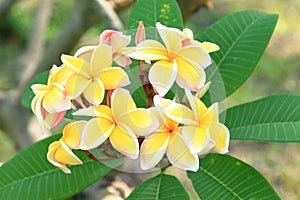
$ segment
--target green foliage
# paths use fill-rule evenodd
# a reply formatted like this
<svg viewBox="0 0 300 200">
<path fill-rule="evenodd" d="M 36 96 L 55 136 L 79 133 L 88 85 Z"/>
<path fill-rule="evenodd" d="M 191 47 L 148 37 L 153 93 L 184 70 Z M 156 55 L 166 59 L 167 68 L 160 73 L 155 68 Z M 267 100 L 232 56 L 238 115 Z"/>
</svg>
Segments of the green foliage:
<svg viewBox="0 0 300 200">
<path fill-rule="evenodd" d="M 275 200 L 280 198 L 271 186 L 263 176 L 253 168 L 247 164 L 239 160 L 227 155 L 213 154 L 209 154 L 200 160 L 200 168 L 198 172 L 187 172 L 188 176 L 191 180 L 194 187 L 199 197 L 204 200 L 205 199 L 231 200 L 240 199 L 260 199 L 258 200 L 266 199 L 270 199 Z"/>
<path fill-rule="evenodd" d="M 155 27 L 155 23 L 160 21 L 163 25 L 182 29 L 183 25 L 182 17 L 180 9 L 176 1 L 174 0 L 138 0 L 132 8 L 129 20 L 128 26 L 128 30 L 137 28 L 140 21 L 144 22 L 145 27 Z"/>
<path fill-rule="evenodd" d="M 61 199 L 69 197 L 81 191 L 105 175 L 110 171 L 110 168 L 99 162 L 97 162 L 89 158 L 83 152 L 77 152 L 78 157 L 85 163 L 81 166 L 69 166 L 73 174 L 65 174 L 58 168 L 49 163 L 46 157 L 49 144 L 57 139 L 62 135 L 56 135 L 36 143 L 32 145 L 18 154 L 12 159 L 0 167 L 0 199 L 37 199 L 41 200 L 46 199 Z"/>
<path fill-rule="evenodd" d="M 220 47 L 220 52 L 212 53 L 211 55 L 216 67 L 210 67 L 206 69 L 207 77 L 207 81 L 212 80 L 212 85 L 209 93 L 218 93 L 218 89 L 220 89 L 220 81 L 213 81 L 215 80 L 219 80 L 219 77 L 214 77 L 221 75 L 225 88 L 226 96 L 230 95 L 242 85 L 252 73 L 264 51 L 272 34 L 277 21 L 278 16 L 273 14 L 267 14 L 255 11 L 241 11 L 227 16 L 212 25 L 203 32 L 196 38 L 200 41 L 209 41 L 218 44 Z M 219 98 L 214 101 L 219 101 L 223 100 L 221 95 Z M 213 94 L 214 96 L 218 96 L 218 94 Z"/>
<path fill-rule="evenodd" d="M 271 96 L 252 102 L 236 106 L 227 110 L 226 111 L 226 119 L 225 124 L 230 129 L 231 139 L 246 140 L 258 140 L 282 142 L 300 142 L 300 96 L 294 95 L 274 95 L 276 96 Z"/>
<path fill-rule="evenodd" d="M 36 84 L 47 84 L 49 73 L 49 71 L 44 71 L 46 72 L 43 72 L 34 77 L 29 83 L 25 89 L 21 102 L 23 106 L 29 109 L 31 109 L 31 102 L 35 95 L 34 94 L 31 88 L 31 85 Z"/>
<path fill-rule="evenodd" d="M 190 198 L 189 197 L 186 191 L 176 177 L 169 175 L 164 174 L 160 174 L 160 175 L 154 177 L 144 182 L 137 187 L 135 189 L 130 195 L 127 199 L 128 200 L 158 200 L 162 199 L 166 200 L 181 199 L 187 200 Z"/>
</svg>

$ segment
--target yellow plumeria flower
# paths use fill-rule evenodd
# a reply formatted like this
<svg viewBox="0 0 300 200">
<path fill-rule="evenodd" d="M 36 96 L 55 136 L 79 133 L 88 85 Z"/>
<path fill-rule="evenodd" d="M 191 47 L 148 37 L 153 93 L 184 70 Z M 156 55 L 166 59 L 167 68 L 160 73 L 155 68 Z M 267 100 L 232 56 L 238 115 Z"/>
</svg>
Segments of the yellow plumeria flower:
<svg viewBox="0 0 300 200">
<path fill-rule="evenodd" d="M 157 94 L 154 98 L 154 101 L 156 108 L 152 108 L 153 115 L 154 115 L 158 118 L 160 123 L 160 127 L 152 134 L 146 137 L 141 146 L 140 152 L 141 162 L 141 168 L 145 170 L 150 169 L 156 165 L 163 158 L 164 154 L 166 154 L 170 163 L 176 167 L 186 170 L 197 171 L 199 168 L 199 162 L 197 154 L 193 154 L 190 152 L 188 147 L 185 143 L 182 136 L 182 130 L 181 123 L 195 124 L 194 117 L 192 111 L 187 107 L 170 100 L 161 98 Z M 169 118 L 170 115 L 173 119 Z"/>
<path fill-rule="evenodd" d="M 31 108 L 33 112 L 36 116 L 39 122 L 44 129 L 44 125 L 48 130 L 54 127 L 63 119 L 66 112 L 68 110 L 71 108 L 71 101 L 64 98 L 63 93 L 65 81 L 64 77 L 65 78 L 70 76 L 72 72 L 67 68 L 63 64 L 60 68 L 54 65 L 50 71 L 47 85 L 41 84 L 35 84 L 31 86 L 32 89 L 35 95 L 31 103 Z"/>
<path fill-rule="evenodd" d="M 129 44 L 131 40 L 131 36 L 129 35 L 124 35 L 122 32 L 113 30 L 105 30 L 105 31 L 101 33 L 99 40 L 99 44 L 106 44 L 112 46 L 113 58 L 116 63 L 120 66 L 124 67 L 128 66 L 132 63 L 131 59 L 127 56 L 128 53 L 133 51 L 135 49 L 131 47 L 127 47 Z"/>
<path fill-rule="evenodd" d="M 97 147 L 107 140 L 109 138 L 110 142 L 115 149 L 131 159 L 137 159 L 139 152 L 139 146 L 137 136 L 144 136 L 153 132 L 158 126 L 157 120 L 153 117 L 148 109 L 141 108 L 137 108 L 128 90 L 118 88 L 112 93 L 111 100 L 111 108 L 105 105 L 100 105 L 96 107 L 81 109 L 73 113 L 73 115 L 82 116 L 92 116 L 93 118 L 88 121 L 84 128 L 81 136 L 81 140 L 79 148 L 85 150 L 89 150 Z"/>
<path fill-rule="evenodd" d="M 183 41 L 186 37 L 184 33 L 178 29 L 165 27 L 160 22 L 156 23 L 156 27 L 164 45 L 154 40 L 146 40 L 138 44 L 135 51 L 129 54 L 130 57 L 139 60 L 157 60 L 150 69 L 149 74 L 149 79 L 151 83 L 160 96 L 164 96 L 172 86 L 175 80 L 179 86 L 194 91 L 198 91 L 204 84 L 206 80 L 206 75 L 203 69 L 211 64 L 211 59 L 206 49 L 199 45 L 194 43 L 186 44 L 184 45 Z"/>
<path fill-rule="evenodd" d="M 75 57 L 64 55 L 61 56 L 62 61 L 67 67 L 71 68 L 74 72 L 69 79 L 65 87 L 64 94 L 66 98 L 71 99 L 75 99 L 82 94 L 86 99 L 89 103 L 97 106 L 103 101 L 105 90 L 110 90 L 128 85 L 130 82 L 127 74 L 119 67 L 112 67 L 112 47 L 107 45 L 98 45 L 93 51 L 90 58 L 89 62 L 82 58 Z"/>
<path fill-rule="evenodd" d="M 67 173 L 71 173 L 70 169 L 67 168 L 67 164 L 72 165 L 77 165 L 82 164 L 82 162 L 72 151 L 72 149 L 78 149 L 80 141 L 82 130 L 84 126 L 87 123 L 84 121 L 76 121 L 78 122 L 73 122 L 64 127 L 63 134 L 63 135 L 61 139 L 50 144 L 48 150 L 47 157 L 48 161 L 54 165 L 55 166 L 60 168 L 63 172 Z"/>
<path fill-rule="evenodd" d="M 193 96 L 191 92 L 185 89 L 185 93 L 187 97 L 194 114 L 194 117 L 197 122 L 197 125 L 189 125 L 187 124 L 183 125 L 183 129 L 182 133 L 184 141 L 188 145 L 191 152 L 192 153 L 204 154 L 211 150 L 215 151 L 222 154 L 227 153 L 228 149 L 230 136 L 228 128 L 226 126 L 219 122 L 218 104 L 216 103 L 212 104 L 208 109 L 205 105 L 201 100 L 194 96 Z"/>
</svg>

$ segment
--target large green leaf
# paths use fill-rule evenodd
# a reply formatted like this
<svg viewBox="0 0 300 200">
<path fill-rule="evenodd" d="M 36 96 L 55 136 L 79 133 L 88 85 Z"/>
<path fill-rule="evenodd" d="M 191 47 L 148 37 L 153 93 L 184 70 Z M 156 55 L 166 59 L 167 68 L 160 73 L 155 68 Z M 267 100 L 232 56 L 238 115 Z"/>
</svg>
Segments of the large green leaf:
<svg viewBox="0 0 300 200">
<path fill-rule="evenodd" d="M 228 155 L 213 154 L 209 154 L 200 160 L 200 169 L 196 172 L 188 172 L 188 176 L 191 180 L 194 187 L 199 197 L 203 200 L 212 200 L 216 199 L 221 200 L 233 200 L 237 199 L 240 200 L 245 199 L 273 200 L 280 199 L 277 194 L 265 178 L 257 171 L 252 167 L 245 163 L 239 160 Z"/>
<path fill-rule="evenodd" d="M 160 174 L 160 175 L 154 177 L 144 182 L 135 188 L 135 189 L 130 195 L 127 199 L 128 200 L 167 200 L 182 199 L 186 200 L 190 199 L 186 191 L 176 177 L 169 175 L 164 174 Z"/>
<path fill-rule="evenodd" d="M 182 29 L 183 25 L 182 17 L 180 9 L 176 1 L 174 0 L 138 0 L 134 5 L 131 11 L 130 17 L 129 19 L 128 30 L 133 29 L 137 29 L 139 21 L 143 21 L 146 28 L 147 27 L 155 27 L 155 23 L 157 22 L 161 22 L 163 24 L 167 26 L 174 27 Z"/>
<path fill-rule="evenodd" d="M 220 51 L 211 54 L 213 61 L 217 67 L 213 69 L 208 68 L 206 71 L 208 81 L 220 78 L 213 78 L 220 73 L 224 83 L 226 94 L 227 97 L 240 87 L 247 79 L 255 68 L 267 45 L 276 24 L 278 16 L 273 14 L 267 14 L 255 11 L 241 11 L 227 16 L 213 24 L 196 38 L 200 41 L 209 41 L 218 44 L 220 47 Z M 217 83 L 213 81 L 212 86 Z M 222 99 L 218 99 L 220 102 Z"/>
<path fill-rule="evenodd" d="M 31 108 L 31 102 L 35 95 L 34 94 L 31 88 L 31 85 L 36 84 L 47 84 L 49 73 L 49 71 L 46 71 L 39 74 L 32 79 L 26 87 L 22 98 L 21 102 L 23 106 L 29 109 Z"/>
<path fill-rule="evenodd" d="M 225 124 L 230 129 L 231 139 L 248 140 L 262 140 L 266 141 L 289 142 L 300 142 L 300 96 L 296 95 L 292 95 L 277 95 L 271 96 L 252 102 L 230 108 L 226 112 L 226 117 Z"/>
<path fill-rule="evenodd" d="M 81 152 L 77 155 L 83 160 L 84 164 L 80 166 L 70 166 L 72 173 L 70 174 L 66 174 L 49 163 L 46 157 L 48 147 L 51 142 L 58 139 L 61 135 L 56 135 L 36 143 L 27 148 L 18 154 L 12 159 L 0 167 L 0 199 L 21 199 L 26 200 L 37 199 L 41 200 L 45 199 L 63 199 L 79 192 L 98 180 L 109 172 L 110 168 L 99 162 L 92 160 Z"/>
</svg>

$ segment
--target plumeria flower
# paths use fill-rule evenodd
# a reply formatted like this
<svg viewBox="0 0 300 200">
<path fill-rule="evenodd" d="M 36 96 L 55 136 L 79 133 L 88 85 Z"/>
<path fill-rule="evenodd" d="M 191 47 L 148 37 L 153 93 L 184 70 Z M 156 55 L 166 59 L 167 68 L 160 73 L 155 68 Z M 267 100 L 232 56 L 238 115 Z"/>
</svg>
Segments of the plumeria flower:
<svg viewBox="0 0 300 200">
<path fill-rule="evenodd" d="M 129 54 L 130 57 L 139 60 L 149 60 L 156 61 L 150 69 L 149 74 L 149 79 L 151 83 L 160 96 L 164 96 L 172 86 L 175 80 L 179 86 L 194 91 L 198 91 L 204 84 L 206 80 L 206 76 L 203 69 L 211 64 L 211 59 L 207 51 L 200 45 L 194 43 L 183 45 L 182 39 L 179 33 L 184 34 L 178 29 L 167 27 L 158 22 L 156 25 L 158 32 L 164 44 L 154 40 L 146 40 L 139 43 L 136 47 L 135 51 Z"/>
<path fill-rule="evenodd" d="M 128 85 L 130 82 L 127 74 L 119 67 L 112 67 L 112 47 L 105 45 L 98 45 L 93 51 L 90 58 L 90 61 L 88 62 L 84 59 L 76 57 L 66 55 L 62 55 L 61 59 L 64 64 L 75 72 L 71 76 L 68 81 L 65 87 L 64 94 L 67 99 L 75 99 L 82 94 L 88 102 L 94 105 L 99 105 L 103 100 L 105 94 L 105 90 L 110 90 Z"/>
<path fill-rule="evenodd" d="M 208 53 L 214 52 L 219 50 L 220 48 L 219 46 L 213 43 L 205 41 L 206 42 L 200 42 L 196 40 L 194 40 L 193 36 L 193 32 L 189 29 L 188 28 L 184 28 L 182 32 L 177 29 L 173 28 L 170 29 L 172 29 L 177 33 L 181 40 L 181 43 L 183 47 L 185 46 L 194 45 L 198 45 L 203 47 L 206 51 Z M 205 68 L 208 66 L 202 66 Z"/>
<path fill-rule="evenodd" d="M 79 148 L 85 150 L 89 150 L 97 147 L 107 140 L 109 138 L 110 142 L 115 149 L 131 159 L 137 159 L 139 152 L 139 146 L 137 136 L 144 136 L 153 132 L 158 126 L 157 120 L 153 117 L 148 109 L 141 108 L 137 108 L 128 90 L 120 88 L 114 90 L 111 97 L 111 108 L 105 105 L 100 105 L 96 107 L 81 109 L 73 113 L 73 115 L 82 116 L 92 116 L 93 118 L 88 121 L 84 128 L 81 136 L 81 140 Z"/>
<path fill-rule="evenodd" d="M 71 123 L 66 126 L 65 127 L 63 131 L 63 135 L 61 139 L 50 144 L 48 150 L 47 157 L 48 161 L 54 165 L 55 166 L 60 168 L 63 172 L 67 173 L 71 173 L 70 169 L 67 168 L 67 164 L 72 165 L 77 165 L 82 164 L 82 162 L 72 151 L 72 149 L 78 149 L 80 141 L 82 130 L 84 126 L 87 123 L 84 121 L 77 121 Z"/>
<path fill-rule="evenodd" d="M 185 142 L 189 148 L 192 153 L 204 154 L 211 150 L 215 151 L 215 152 L 223 154 L 228 152 L 229 140 L 230 136 L 228 128 L 226 126 L 219 122 L 218 104 L 216 103 L 212 104 L 208 109 L 205 105 L 201 100 L 194 96 L 193 96 L 191 92 L 185 89 L 185 93 L 187 97 L 194 114 L 194 117 L 197 122 L 197 125 L 189 125 L 187 124 L 183 125 L 183 129 L 182 134 Z"/>
<path fill-rule="evenodd" d="M 128 53 L 133 51 L 135 49 L 131 47 L 127 47 L 129 44 L 131 40 L 131 36 L 124 35 L 122 32 L 113 30 L 105 30 L 100 36 L 99 40 L 99 44 L 106 44 L 112 46 L 113 58 L 116 63 L 120 66 L 124 67 L 129 66 L 132 62 L 130 58 L 128 57 Z"/>
<path fill-rule="evenodd" d="M 192 154 L 189 150 L 188 146 L 185 143 L 182 136 L 182 127 L 180 123 L 195 124 L 194 117 L 192 111 L 184 105 L 178 104 L 173 101 L 166 99 L 164 99 L 156 95 L 154 98 L 154 102 L 156 107 L 151 110 L 158 119 L 160 123 L 160 127 L 152 134 L 146 137 L 141 146 L 140 152 L 141 160 L 141 168 L 145 170 L 150 169 L 156 165 L 163 157 L 165 153 L 168 159 L 173 166 L 186 170 L 197 171 L 199 168 L 199 162 L 198 157 L 196 153 Z M 172 119 L 169 117 L 170 115 Z"/>
<path fill-rule="evenodd" d="M 47 85 L 41 84 L 35 84 L 31 86 L 32 89 L 35 95 L 31 103 L 31 108 L 33 112 L 36 116 L 43 129 L 46 127 L 47 129 L 51 129 L 57 125 L 64 117 L 67 110 L 71 109 L 71 101 L 64 98 L 63 94 L 65 79 L 70 76 L 72 72 L 67 68 L 63 64 L 60 68 L 54 65 L 50 71 Z"/>
</svg>

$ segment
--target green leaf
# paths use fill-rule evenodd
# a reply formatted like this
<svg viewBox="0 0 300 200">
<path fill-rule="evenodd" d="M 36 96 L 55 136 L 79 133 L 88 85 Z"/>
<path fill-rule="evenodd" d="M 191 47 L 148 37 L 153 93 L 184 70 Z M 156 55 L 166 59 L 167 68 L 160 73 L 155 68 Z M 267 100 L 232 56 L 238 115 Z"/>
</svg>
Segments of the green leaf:
<svg viewBox="0 0 300 200">
<path fill-rule="evenodd" d="M 186 191 L 177 178 L 173 176 L 164 174 L 160 174 L 160 175 L 154 177 L 144 182 L 135 188 L 133 192 L 131 193 L 127 199 L 128 200 L 158 200 L 162 199 L 167 200 L 182 199 L 186 200 L 190 199 Z"/>
<path fill-rule="evenodd" d="M 209 154 L 200 160 L 200 169 L 196 172 L 187 172 L 188 176 L 191 180 L 194 187 L 199 197 L 203 200 L 217 199 L 220 200 L 228 200 L 257 199 L 261 200 L 265 199 L 270 199 L 275 200 L 280 198 L 265 178 L 257 171 L 252 167 L 245 163 L 239 160 L 228 155 L 213 154 Z"/>
<path fill-rule="evenodd" d="M 109 172 L 110 168 L 99 162 L 92 160 L 83 153 L 78 151 L 78 155 L 85 164 L 78 166 L 70 166 L 72 174 L 66 174 L 48 162 L 46 156 L 49 144 L 54 141 L 59 139 L 62 135 L 56 135 L 36 143 L 28 147 L 2 166 L 0 168 L 0 199 L 21 199 L 26 200 L 37 199 L 41 200 L 56 199 L 63 199 L 74 195 L 98 180 Z"/>
<path fill-rule="evenodd" d="M 230 108 L 222 114 L 226 114 L 225 125 L 230 129 L 231 139 L 244 140 L 258 140 L 282 142 L 300 142 L 300 96 L 288 94 L 289 95 L 277 95 L 271 96 L 248 103 Z"/>
<path fill-rule="evenodd" d="M 174 0 L 138 0 L 134 5 L 131 11 L 131 12 L 128 25 L 128 30 L 133 29 L 137 29 L 139 21 L 143 21 L 145 27 L 155 27 L 155 23 L 160 21 L 163 25 L 182 29 L 183 28 L 183 24 L 181 12 L 179 7 L 176 1 Z"/>
<path fill-rule="evenodd" d="M 220 73 L 224 83 L 226 94 L 227 97 L 240 87 L 247 79 L 253 71 L 257 64 L 265 49 L 272 34 L 277 21 L 278 16 L 273 14 L 267 14 L 256 11 L 241 11 L 227 16 L 212 25 L 204 31 L 201 35 L 196 38 L 200 41 L 207 41 L 215 43 L 220 46 L 220 51 L 210 54 L 216 66 L 212 71 L 209 66 L 206 71 L 207 73 L 207 81 L 217 79 L 213 77 L 218 73 Z M 211 87 L 216 84 L 213 80 Z M 222 99 L 218 99 L 220 102 Z"/>
<path fill-rule="evenodd" d="M 49 71 L 44 71 L 46 72 L 43 72 L 34 77 L 29 83 L 25 89 L 23 96 L 21 100 L 22 105 L 27 108 L 30 109 L 31 109 L 31 102 L 35 95 L 34 94 L 31 88 L 31 85 L 36 84 L 47 84 L 49 73 Z"/>
</svg>

